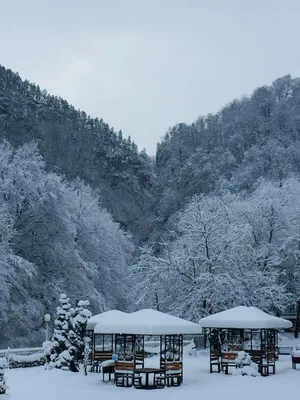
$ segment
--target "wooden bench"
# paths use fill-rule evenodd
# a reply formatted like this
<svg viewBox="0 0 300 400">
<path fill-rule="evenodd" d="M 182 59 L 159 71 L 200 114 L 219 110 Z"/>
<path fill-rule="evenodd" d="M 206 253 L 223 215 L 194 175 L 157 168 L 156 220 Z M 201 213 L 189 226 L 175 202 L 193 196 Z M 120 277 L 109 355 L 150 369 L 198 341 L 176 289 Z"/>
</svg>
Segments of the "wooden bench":
<svg viewBox="0 0 300 400">
<path fill-rule="evenodd" d="M 270 350 L 267 354 L 264 351 L 260 350 L 250 350 L 246 352 L 251 356 L 251 360 L 258 365 L 258 371 L 262 376 L 266 376 L 270 374 L 270 373 L 275 374 L 275 370 L 276 352 L 274 347 L 271 352 Z"/>
<path fill-rule="evenodd" d="M 251 356 L 251 360 L 257 364 L 259 365 L 262 364 L 263 357 L 264 353 L 262 350 L 246 350 L 247 353 Z"/>
<path fill-rule="evenodd" d="M 133 362 L 120 361 L 116 361 L 115 363 L 114 376 L 114 381 L 116 385 L 117 386 L 121 386 L 125 387 L 125 386 L 129 387 L 133 385 L 134 381 L 134 366 Z"/>
<path fill-rule="evenodd" d="M 228 374 L 229 367 L 233 367 L 237 368 L 237 365 L 235 361 L 237 357 L 237 352 L 222 352 L 221 355 L 221 366 L 222 372 L 223 370 L 225 374 Z"/>
<path fill-rule="evenodd" d="M 100 372 L 100 368 L 99 365 L 104 361 L 113 359 L 112 358 L 112 351 L 102 351 L 96 350 L 92 353 L 91 354 L 91 362 L 92 360 L 91 372 Z"/>
</svg>

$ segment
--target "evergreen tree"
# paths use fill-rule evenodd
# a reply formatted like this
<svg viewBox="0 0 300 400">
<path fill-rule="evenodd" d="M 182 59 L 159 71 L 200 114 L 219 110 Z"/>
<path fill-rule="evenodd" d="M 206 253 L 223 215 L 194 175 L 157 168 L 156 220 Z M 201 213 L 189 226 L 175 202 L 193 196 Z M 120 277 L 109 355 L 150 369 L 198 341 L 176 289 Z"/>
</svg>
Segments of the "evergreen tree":
<svg viewBox="0 0 300 400">
<path fill-rule="evenodd" d="M 70 365 L 70 370 L 74 372 L 78 372 L 80 363 L 83 363 L 84 359 L 86 343 L 85 339 L 88 319 L 92 316 L 91 312 L 87 309 L 85 307 L 90 305 L 90 301 L 84 300 L 79 301 L 75 310 L 74 315 L 72 319 L 72 328 L 69 332 L 68 339 L 70 343 L 69 352 L 71 358 Z"/>
<path fill-rule="evenodd" d="M 5 358 L 0 358 L 0 395 L 5 394 L 6 392 L 7 387 L 6 380 L 5 371 L 7 367 L 7 362 Z"/>
<path fill-rule="evenodd" d="M 52 340 L 51 361 L 49 366 L 52 367 L 61 368 L 65 369 L 69 368 L 71 358 L 68 351 L 70 347 L 69 336 L 70 324 L 70 320 L 71 306 L 69 300 L 65 294 L 61 294 L 59 300 L 61 305 L 57 307 L 57 316 L 55 320 L 55 326 L 53 335 Z"/>
</svg>

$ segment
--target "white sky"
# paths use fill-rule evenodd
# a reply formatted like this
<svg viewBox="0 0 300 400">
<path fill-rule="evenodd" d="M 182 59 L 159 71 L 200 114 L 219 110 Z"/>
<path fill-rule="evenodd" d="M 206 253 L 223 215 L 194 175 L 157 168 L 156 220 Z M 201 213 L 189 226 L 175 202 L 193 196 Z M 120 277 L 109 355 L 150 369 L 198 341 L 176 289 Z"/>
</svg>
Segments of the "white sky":
<svg viewBox="0 0 300 400">
<path fill-rule="evenodd" d="M 169 127 L 179 122 L 191 123 L 201 114 L 216 111 L 234 98 L 249 93 L 258 86 L 270 83 L 278 77 L 290 73 L 294 76 L 300 76 L 300 53 L 299 49 L 300 27 L 300 0 L 59 0 L 0 0 L 0 63 L 47 90 L 52 94 L 61 96 L 88 114 L 102 118 L 117 130 L 122 129 L 124 136 L 130 135 L 140 148 L 146 147 L 150 154 L 154 154 L 157 142 Z"/>
</svg>

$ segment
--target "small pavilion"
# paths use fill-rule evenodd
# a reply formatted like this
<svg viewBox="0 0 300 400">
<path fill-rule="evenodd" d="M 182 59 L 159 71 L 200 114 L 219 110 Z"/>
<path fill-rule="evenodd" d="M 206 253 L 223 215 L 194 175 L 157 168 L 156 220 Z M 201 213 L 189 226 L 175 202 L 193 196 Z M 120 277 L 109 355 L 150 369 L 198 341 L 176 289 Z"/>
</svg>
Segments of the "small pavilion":
<svg viewBox="0 0 300 400">
<path fill-rule="evenodd" d="M 178 386 L 182 383 L 183 373 L 183 334 L 201 334 L 201 329 L 199 325 L 155 310 L 145 309 L 129 314 L 112 311 L 105 313 L 95 316 L 93 321 L 90 320 L 89 329 L 93 329 L 93 361 L 101 361 L 101 367 L 103 367 L 103 361 L 105 361 L 104 365 L 113 365 L 114 378 L 117 386 L 134 386 L 138 388 L 152 388 L 168 386 Z M 157 368 L 145 368 L 145 358 L 147 354 L 144 345 L 144 340 L 146 336 L 154 336 L 159 338 L 160 346 L 160 355 Z M 146 383 L 142 381 L 142 374 L 146 374 Z M 149 374 L 153 375 L 150 380 Z M 116 361 L 111 362 L 112 358 Z M 92 326 L 97 321 L 96 325 Z"/>
<path fill-rule="evenodd" d="M 200 319 L 199 324 L 201 327 L 208 331 L 210 344 L 210 372 L 219 372 L 223 371 L 228 374 L 228 367 L 237 367 L 236 360 L 239 351 L 244 351 L 250 355 L 253 362 L 257 363 L 259 372 L 263 375 L 275 374 L 275 363 L 277 356 L 277 333 L 279 329 L 289 328 L 293 325 L 290 321 L 270 315 L 259 309 L 254 307 L 240 306 Z"/>
<path fill-rule="evenodd" d="M 92 316 L 87 323 L 87 333 L 90 338 L 92 343 L 91 348 L 91 353 L 90 358 L 92 366 L 92 371 L 98 371 L 99 366 L 102 362 L 107 360 L 111 360 L 113 355 L 116 351 L 116 340 L 115 340 L 117 332 L 114 328 L 116 323 L 121 323 L 127 318 L 129 314 L 118 310 L 111 310 Z M 102 332 L 98 332 L 99 328 L 95 333 L 95 326 L 102 327 L 104 328 L 99 330 Z"/>
</svg>

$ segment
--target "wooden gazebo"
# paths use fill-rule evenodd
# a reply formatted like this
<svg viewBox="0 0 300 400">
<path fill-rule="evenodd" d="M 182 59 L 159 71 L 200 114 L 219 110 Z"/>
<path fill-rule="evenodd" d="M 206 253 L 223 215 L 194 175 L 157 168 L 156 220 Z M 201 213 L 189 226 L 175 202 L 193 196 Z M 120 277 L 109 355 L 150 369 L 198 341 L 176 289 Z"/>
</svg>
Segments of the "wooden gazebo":
<svg viewBox="0 0 300 400">
<path fill-rule="evenodd" d="M 123 323 L 129 314 L 118 310 L 110 310 L 99 314 L 95 315 L 90 318 L 87 325 L 87 333 L 91 340 L 91 350 L 90 354 L 91 370 L 93 372 L 98 372 L 100 369 L 100 365 L 104 362 L 113 359 L 113 355 L 120 353 L 120 338 L 117 331 L 113 328 L 117 321 L 119 324 Z M 110 374 L 114 371 L 108 366 L 103 370 Z M 123 351 L 125 359 L 125 354 L 127 351 L 127 346 L 130 346 L 129 340 Z M 95 332 L 95 326 L 100 327 L 100 333 L 98 328 Z"/>
<path fill-rule="evenodd" d="M 99 315 L 98 322 L 94 327 L 94 359 L 102 360 L 106 357 L 106 363 L 101 362 L 101 366 L 105 365 L 113 368 L 114 376 L 114 380 L 117 386 L 130 386 L 134 385 L 137 388 L 155 388 L 167 386 L 178 386 L 182 383 L 183 377 L 183 334 L 199 334 L 201 330 L 200 325 L 154 310 L 148 309 L 139 311 L 129 314 L 124 313 L 115 316 L 111 315 L 101 319 Z M 145 359 L 146 353 L 144 345 L 144 337 L 153 336 L 159 338 L 160 346 L 160 351 L 159 364 L 154 368 L 145 368 Z M 105 343 L 106 336 L 111 345 L 109 354 Z"/>
<path fill-rule="evenodd" d="M 237 367 L 236 359 L 240 351 L 244 351 L 250 355 L 253 362 L 258 365 L 258 371 L 263 375 L 275 374 L 275 364 L 277 356 L 277 335 L 278 329 L 289 328 L 292 326 L 292 322 L 268 314 L 254 307 L 248 307 L 240 306 L 200 319 L 199 325 L 208 331 L 210 346 L 210 372 L 224 372 L 228 374 L 229 367 Z"/>
</svg>

